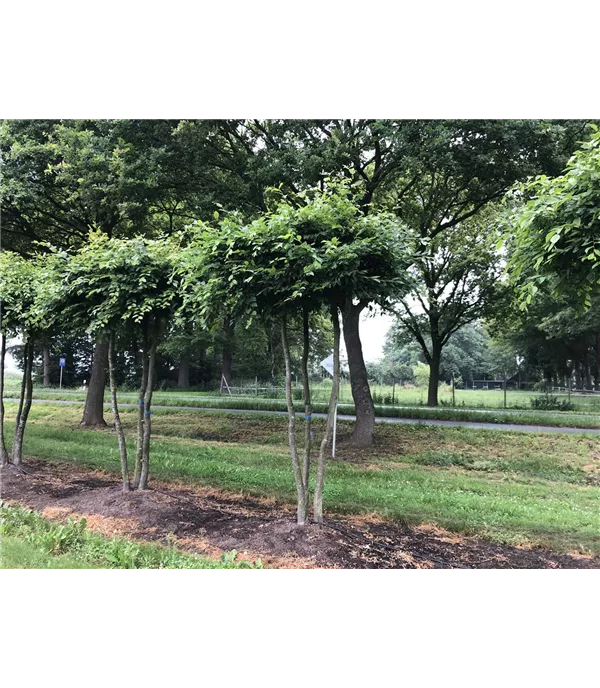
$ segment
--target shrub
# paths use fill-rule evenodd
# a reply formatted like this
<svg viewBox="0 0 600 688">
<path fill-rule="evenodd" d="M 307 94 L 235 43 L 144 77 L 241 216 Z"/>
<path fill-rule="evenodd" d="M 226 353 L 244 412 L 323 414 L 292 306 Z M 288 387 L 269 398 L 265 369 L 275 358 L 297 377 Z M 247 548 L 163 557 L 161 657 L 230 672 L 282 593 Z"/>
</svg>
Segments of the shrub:
<svg viewBox="0 0 600 688">
<path fill-rule="evenodd" d="M 178 385 L 176 381 L 169 379 L 162 379 L 156 388 L 161 391 L 165 391 L 178 388 Z"/>
<path fill-rule="evenodd" d="M 543 395 L 530 398 L 531 408 L 538 410 L 559 411 L 571 411 L 575 410 L 575 406 L 572 402 L 565 400 L 559 400 L 556 396 L 546 393 Z"/>
</svg>

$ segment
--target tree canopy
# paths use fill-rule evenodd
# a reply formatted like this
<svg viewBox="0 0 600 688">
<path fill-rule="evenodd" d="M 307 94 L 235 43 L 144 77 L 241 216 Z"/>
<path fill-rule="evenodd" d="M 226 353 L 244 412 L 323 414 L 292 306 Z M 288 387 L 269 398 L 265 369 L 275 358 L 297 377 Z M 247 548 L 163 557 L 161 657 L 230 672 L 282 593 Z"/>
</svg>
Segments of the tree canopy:
<svg viewBox="0 0 600 688">
<path fill-rule="evenodd" d="M 529 304 L 540 288 L 556 294 L 576 293 L 581 296 L 587 306 L 591 305 L 592 295 L 600 288 L 600 132 L 596 132 L 570 159 L 563 174 L 555 177 L 539 176 L 517 187 L 512 197 L 525 200 L 512 217 L 514 236 L 509 242 L 510 250 L 509 268 L 515 281 L 520 282 L 524 305 Z"/>
</svg>

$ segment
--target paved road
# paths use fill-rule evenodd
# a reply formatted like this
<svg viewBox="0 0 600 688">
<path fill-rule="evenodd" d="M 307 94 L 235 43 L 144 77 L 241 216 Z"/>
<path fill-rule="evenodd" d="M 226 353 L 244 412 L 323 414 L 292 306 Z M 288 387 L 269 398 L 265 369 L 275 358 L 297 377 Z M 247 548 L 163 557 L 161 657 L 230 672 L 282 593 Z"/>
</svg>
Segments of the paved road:
<svg viewBox="0 0 600 688">
<path fill-rule="evenodd" d="M 505 414 L 518 413 L 522 415 L 556 415 L 557 411 L 549 411 L 529 409 L 518 409 L 510 407 L 504 408 L 478 408 L 466 406 L 444 406 L 440 407 L 445 412 L 454 412 L 459 413 L 465 411 L 472 413 L 491 414 Z M 81 395 L 83 391 L 65 390 L 59 392 L 55 390 L 51 391 L 38 390 L 34 393 L 41 395 L 40 401 L 53 401 L 50 399 L 45 399 L 43 395 L 53 395 L 57 394 L 66 395 Z M 429 407 L 421 405 L 395 405 L 388 407 L 400 410 L 411 410 L 417 408 L 425 413 L 430 412 L 433 414 L 440 409 L 433 409 Z M 195 396 L 185 395 L 191 401 L 222 401 L 224 397 L 220 396 L 208 397 L 210 396 Z M 593 411 L 587 412 L 569 412 L 567 415 L 572 418 L 587 418 L 598 414 Z M 118 396 L 123 399 L 137 399 L 137 393 L 122 393 Z M 272 401 L 284 403 L 284 399 L 275 399 L 259 397 L 260 401 Z M 354 404 L 346 403 L 340 403 L 339 408 L 347 407 L 351 408 Z"/>
<path fill-rule="evenodd" d="M 482 422 L 461 421 L 426 419 L 412 419 L 392 417 L 377 417 L 375 422 L 399 424 L 419 424 L 440 426 L 461 427 L 507 431 L 600 435 L 600 429 L 595 429 L 564 427 L 556 427 L 513 424 L 498 424 Z M 152 405 L 156 409 L 191 412 L 225 413 L 255 415 L 272 415 L 287 416 L 287 411 L 276 411 L 241 409 L 209 408 L 174 406 Z M 32 403 L 39 403 L 75 405 L 84 405 L 82 401 L 52 400 L 35 399 Z M 346 421 L 354 421 L 356 416 L 343 414 L 339 414 L 338 419 Z M 138 404 L 120 403 L 118 407 L 136 408 Z M 314 417 L 326 418 L 326 414 L 321 413 L 313 413 Z M 6 402 L 18 402 L 18 400 L 6 398 Z M 104 403 L 105 406 L 110 407 L 110 403 Z"/>
</svg>

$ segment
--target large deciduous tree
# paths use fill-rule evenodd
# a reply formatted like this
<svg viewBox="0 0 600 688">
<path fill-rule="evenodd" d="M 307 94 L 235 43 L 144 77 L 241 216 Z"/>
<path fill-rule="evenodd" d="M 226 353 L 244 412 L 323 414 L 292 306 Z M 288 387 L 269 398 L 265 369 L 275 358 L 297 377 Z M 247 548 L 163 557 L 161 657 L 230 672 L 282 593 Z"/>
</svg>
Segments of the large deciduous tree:
<svg viewBox="0 0 600 688">
<path fill-rule="evenodd" d="M 493 234 L 493 221 L 489 216 L 491 207 L 515 182 L 542 170 L 558 170 L 571 152 L 576 133 L 582 135 L 585 127 L 583 122 L 558 122 L 534 120 L 442 120 L 419 122 L 406 134 L 416 147 L 411 148 L 394 183 L 385 189 L 381 201 L 393 209 L 412 230 L 418 257 L 415 263 L 417 289 L 401 305 L 401 321 L 418 340 L 430 365 L 429 405 L 436 406 L 441 352 L 453 331 L 481 316 L 493 306 L 496 296 L 502 292 L 496 288 L 500 255 L 494 253 L 489 237 Z M 431 340 L 431 348 L 425 345 L 426 339 Z"/>
<path fill-rule="evenodd" d="M 49 242 L 60 248 L 76 249 L 85 243 L 90 230 L 98 230 L 112 237 L 128 237 L 138 233 L 150 236 L 176 231 L 195 218 L 208 216 L 219 207 L 254 212 L 258 209 L 256 185 L 245 171 L 248 152 L 229 123 L 209 120 L 5 120 L 1 123 L 2 217 L 4 247 L 26 255 L 40 251 L 38 241 Z M 93 364 L 82 425 L 102 425 L 108 342 L 99 340 L 94 351 Z"/>
<path fill-rule="evenodd" d="M 499 236 L 493 217 L 482 216 L 470 218 L 438 235 L 429 241 L 423 242 L 414 269 L 415 285 L 408 298 L 399 299 L 398 322 L 418 342 L 430 371 L 427 402 L 429 406 L 437 406 L 441 364 L 443 351 L 453 335 L 466 325 L 487 316 L 496 304 L 503 290 L 501 281 L 502 271 L 500 255 L 496 248 Z"/>
</svg>

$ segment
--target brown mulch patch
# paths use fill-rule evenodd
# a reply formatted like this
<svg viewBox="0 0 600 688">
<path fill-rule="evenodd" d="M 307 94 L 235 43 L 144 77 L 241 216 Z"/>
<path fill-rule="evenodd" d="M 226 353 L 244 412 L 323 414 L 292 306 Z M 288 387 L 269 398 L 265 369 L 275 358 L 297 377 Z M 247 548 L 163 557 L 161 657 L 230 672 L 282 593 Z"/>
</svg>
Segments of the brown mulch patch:
<svg viewBox="0 0 600 688">
<path fill-rule="evenodd" d="M 2 498 L 40 511 L 47 517 L 61 520 L 70 515 L 85 516 L 89 527 L 105 535 L 119 535 L 141 540 L 165 541 L 167 537 L 180 548 L 217 558 L 222 551 L 237 550 L 243 558 L 253 560 L 260 556 L 265 565 L 284 568 L 600 568 L 600 558 L 556 553 L 539 547 L 519 548 L 459 536 L 432 525 L 425 525 L 414 528 L 386 521 L 375 515 L 327 517 L 324 527 L 312 524 L 300 530 L 295 526 L 293 509 L 270 500 L 189 485 L 153 482 L 150 490 L 123 494 L 113 475 L 65 464 L 28 460 L 22 472 L 11 465 L 2 470 Z"/>
</svg>

